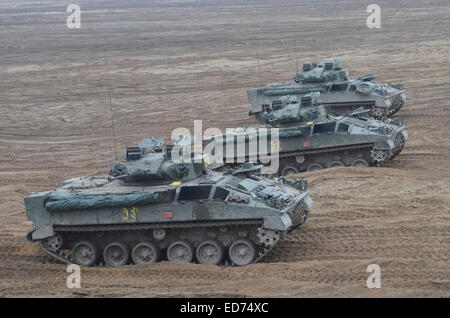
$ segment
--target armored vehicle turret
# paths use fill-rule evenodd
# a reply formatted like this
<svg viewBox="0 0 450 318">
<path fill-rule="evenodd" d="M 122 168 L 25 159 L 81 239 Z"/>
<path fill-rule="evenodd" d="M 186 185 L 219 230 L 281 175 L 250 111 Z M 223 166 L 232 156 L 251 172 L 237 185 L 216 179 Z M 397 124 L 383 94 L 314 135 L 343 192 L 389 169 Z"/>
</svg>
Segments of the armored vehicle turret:
<svg viewBox="0 0 450 318">
<path fill-rule="evenodd" d="M 356 79 L 351 79 L 347 70 L 339 67 L 340 60 L 336 60 L 326 63 L 316 62 L 304 64 L 301 73 L 297 73 L 294 77 L 294 81 L 268 84 L 266 87 L 254 88 L 247 91 L 248 99 L 251 104 L 251 109 L 249 114 L 261 117 L 265 110 L 277 110 L 281 102 L 280 96 L 290 95 L 299 98 L 311 92 L 320 92 L 323 102 L 330 106 L 331 113 L 335 115 L 341 115 L 347 113 L 360 107 L 369 110 L 368 114 L 372 117 L 379 119 L 393 115 L 403 106 L 406 97 L 402 84 L 381 83 L 375 82 L 376 75 L 369 74 Z"/>
<path fill-rule="evenodd" d="M 276 110 L 265 110 L 261 117 L 266 126 L 249 126 L 242 129 L 229 132 L 219 136 L 213 136 L 203 140 L 204 147 L 219 150 L 214 152 L 220 154 L 220 158 L 214 157 L 214 167 L 231 167 L 236 163 L 252 160 L 267 164 L 267 157 L 278 158 L 278 164 L 275 173 L 282 176 L 300 172 L 340 166 L 381 166 L 394 158 L 403 148 L 408 137 L 404 127 L 399 119 L 391 119 L 377 120 L 362 116 L 368 111 L 361 108 L 356 110 L 345 116 L 333 116 L 328 114 L 328 107 L 322 104 L 319 92 L 315 92 L 302 97 L 299 104 L 293 98 L 283 97 L 282 102 Z M 273 168 L 273 159 L 270 164 Z"/>
<path fill-rule="evenodd" d="M 326 120 L 328 117 L 329 107 L 323 105 L 320 99 L 320 93 L 314 92 L 301 97 L 301 102 L 297 104 L 297 100 L 295 96 L 285 96 L 281 97 L 281 103 L 277 109 L 264 112 L 261 119 L 264 122 L 273 126 L 282 125 L 291 125 L 301 123 L 306 123 L 315 121 L 317 122 Z"/>
<path fill-rule="evenodd" d="M 259 174 L 260 167 L 248 163 L 225 174 L 211 171 L 206 167 L 202 157 L 174 158 L 174 146 L 163 148 L 159 139 L 146 139 L 137 147 L 128 147 L 124 153 L 125 161 L 116 163 L 107 176 L 73 178 L 62 182 L 56 190 L 34 193 L 25 198 L 27 216 L 34 224 L 34 229 L 26 237 L 31 241 L 37 241 L 44 252 L 62 262 L 91 266 L 97 265 L 118 266 L 130 263 L 139 264 L 153 263 L 163 260 L 179 263 L 197 262 L 204 264 L 227 265 L 245 265 L 259 261 L 268 252 L 290 231 L 304 223 L 312 204 L 305 180 L 266 179 Z"/>
</svg>

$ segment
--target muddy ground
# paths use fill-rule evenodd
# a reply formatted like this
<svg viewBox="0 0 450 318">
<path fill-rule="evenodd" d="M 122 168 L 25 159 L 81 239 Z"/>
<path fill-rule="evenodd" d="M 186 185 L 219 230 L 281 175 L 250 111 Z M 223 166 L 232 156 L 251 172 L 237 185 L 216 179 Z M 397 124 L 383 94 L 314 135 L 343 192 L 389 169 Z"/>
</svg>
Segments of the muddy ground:
<svg viewBox="0 0 450 318">
<path fill-rule="evenodd" d="M 103 268 L 82 268 L 82 294 L 95 297 L 194 296 L 359 297 L 413 297 L 450 296 L 450 141 L 449 58 L 450 40 L 450 7 L 447 1 L 377 1 L 382 11 L 382 29 L 367 29 L 366 22 L 368 2 L 340 1 L 205 1 L 195 2 L 163 1 L 145 5 L 139 1 L 107 1 L 95 5 L 86 0 L 77 0 L 83 12 L 81 29 L 67 29 L 65 5 L 55 0 L 36 2 L 5 0 L 0 6 L 0 296 L 80 297 L 65 286 L 66 267 L 45 256 L 35 244 L 30 244 L 24 239 L 32 224 L 26 220 L 23 197 L 30 193 L 54 188 L 60 180 L 74 176 L 107 173 L 114 157 L 105 67 L 107 57 L 119 149 L 136 143 L 143 137 L 158 135 L 169 139 L 171 131 L 178 127 L 193 128 L 193 119 L 203 119 L 203 126 L 225 128 L 251 123 L 245 90 L 263 83 L 290 79 L 295 73 L 295 41 L 300 64 L 315 59 L 340 58 L 354 78 L 369 73 L 378 73 L 380 81 L 403 82 L 408 96 L 407 104 L 399 113 L 406 124 L 410 138 L 404 150 L 389 166 L 382 168 L 337 168 L 303 174 L 309 182 L 315 205 L 307 225 L 293 232 L 262 263 L 241 268 L 220 268 L 215 266 L 159 264 L 148 266 L 127 266 L 119 269 Z M 368 289 L 366 267 L 373 263 L 381 265 L 382 289 Z M 256 56 L 259 57 L 261 77 L 258 71 Z"/>
</svg>

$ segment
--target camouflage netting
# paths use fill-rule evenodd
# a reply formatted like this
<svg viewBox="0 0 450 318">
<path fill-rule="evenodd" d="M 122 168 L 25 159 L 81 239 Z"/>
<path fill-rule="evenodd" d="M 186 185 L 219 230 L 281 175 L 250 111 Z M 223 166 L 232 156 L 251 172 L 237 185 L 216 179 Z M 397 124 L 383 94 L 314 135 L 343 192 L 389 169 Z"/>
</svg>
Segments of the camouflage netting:
<svg viewBox="0 0 450 318">
<path fill-rule="evenodd" d="M 128 194 L 106 195 L 90 195 L 72 194 L 52 193 L 46 203 L 46 209 L 51 212 L 67 211 L 72 210 L 85 210 L 103 208 L 110 208 L 126 206 L 134 206 L 145 205 L 155 203 L 160 201 L 159 194 L 161 193 L 152 193 L 136 193 Z"/>
<path fill-rule="evenodd" d="M 292 130 L 290 131 L 281 131 L 279 134 L 279 138 L 288 138 L 301 136 L 303 135 L 301 131 L 297 130 Z"/>
<path fill-rule="evenodd" d="M 265 90 L 264 93 L 265 96 L 276 96 L 289 95 L 306 94 L 312 92 L 326 92 L 326 88 L 320 87 L 307 87 L 305 88 L 289 88 L 271 89 Z"/>
</svg>

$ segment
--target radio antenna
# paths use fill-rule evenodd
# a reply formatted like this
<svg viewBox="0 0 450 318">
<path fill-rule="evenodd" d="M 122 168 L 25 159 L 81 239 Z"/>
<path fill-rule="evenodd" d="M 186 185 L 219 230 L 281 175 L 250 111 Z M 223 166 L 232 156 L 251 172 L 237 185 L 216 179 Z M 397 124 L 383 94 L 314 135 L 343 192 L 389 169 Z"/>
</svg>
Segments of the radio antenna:
<svg viewBox="0 0 450 318">
<path fill-rule="evenodd" d="M 295 34 L 295 24 L 293 27 L 293 36 L 294 46 L 295 54 L 296 70 L 297 75 L 298 73 L 298 57 L 296 41 Z"/>
<path fill-rule="evenodd" d="M 255 43 L 255 51 L 257 62 L 258 71 L 259 75 L 260 84 L 261 88 L 263 86 L 261 74 L 261 71 L 259 59 L 257 43 Z"/>
<path fill-rule="evenodd" d="M 111 116 L 111 120 L 113 136 L 114 147 L 115 155 L 115 161 L 119 160 L 118 159 L 117 152 L 117 146 L 115 128 L 114 119 L 112 105 L 112 94 L 110 86 L 108 71 L 108 69 L 107 58 L 105 54 L 105 62 L 106 78 L 109 96 L 109 103 Z"/>
</svg>

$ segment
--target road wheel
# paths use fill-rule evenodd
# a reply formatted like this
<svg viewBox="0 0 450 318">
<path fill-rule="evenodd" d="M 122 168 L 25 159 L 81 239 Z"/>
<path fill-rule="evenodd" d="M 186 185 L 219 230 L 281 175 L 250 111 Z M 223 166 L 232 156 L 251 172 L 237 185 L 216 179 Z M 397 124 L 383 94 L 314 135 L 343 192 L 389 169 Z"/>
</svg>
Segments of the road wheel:
<svg viewBox="0 0 450 318">
<path fill-rule="evenodd" d="M 200 243 L 196 250 L 196 257 L 200 264 L 218 265 L 223 258 L 223 247 L 217 242 L 212 240 L 208 240 Z"/>
<path fill-rule="evenodd" d="M 131 258 L 134 264 L 143 264 L 156 263 L 159 259 L 160 255 L 160 251 L 159 249 L 155 244 L 151 243 L 138 243 L 133 249 L 131 253 Z"/>
<path fill-rule="evenodd" d="M 323 166 L 321 164 L 317 163 L 313 163 L 309 165 L 307 169 L 307 171 L 313 171 L 323 169 Z"/>
<path fill-rule="evenodd" d="M 281 168 L 281 173 L 279 174 L 283 177 L 284 177 L 295 174 L 299 172 L 297 168 L 295 166 L 291 165 L 286 165 Z"/>
<path fill-rule="evenodd" d="M 108 265 L 114 267 L 118 267 L 127 264 L 127 263 L 129 259 L 129 253 L 127 247 L 122 243 L 118 242 L 114 242 L 109 244 L 104 248 L 103 253 L 103 258 L 107 266 Z"/>
<path fill-rule="evenodd" d="M 358 159 L 354 160 L 351 164 L 352 167 L 368 167 L 369 165 L 367 161 L 363 159 Z"/>
<path fill-rule="evenodd" d="M 243 266 L 252 263 L 255 258 L 256 250 L 254 245 L 250 240 L 245 239 L 235 241 L 230 247 L 229 250 L 229 257 L 234 265 Z"/>
<path fill-rule="evenodd" d="M 193 245 L 188 242 L 184 241 L 178 241 L 173 243 L 168 247 L 167 252 L 167 257 L 168 261 L 181 264 L 184 263 L 188 263 L 192 262 L 194 253 Z"/>
<path fill-rule="evenodd" d="M 83 242 L 79 242 L 73 247 L 72 252 L 72 257 L 75 263 L 79 265 L 86 266 L 92 266 L 96 263 L 98 256 L 98 252 L 94 244 L 90 242 L 84 241 Z"/>
<path fill-rule="evenodd" d="M 340 167 L 345 165 L 342 162 L 338 161 L 333 161 L 329 163 L 327 167 L 329 168 Z"/>
</svg>

